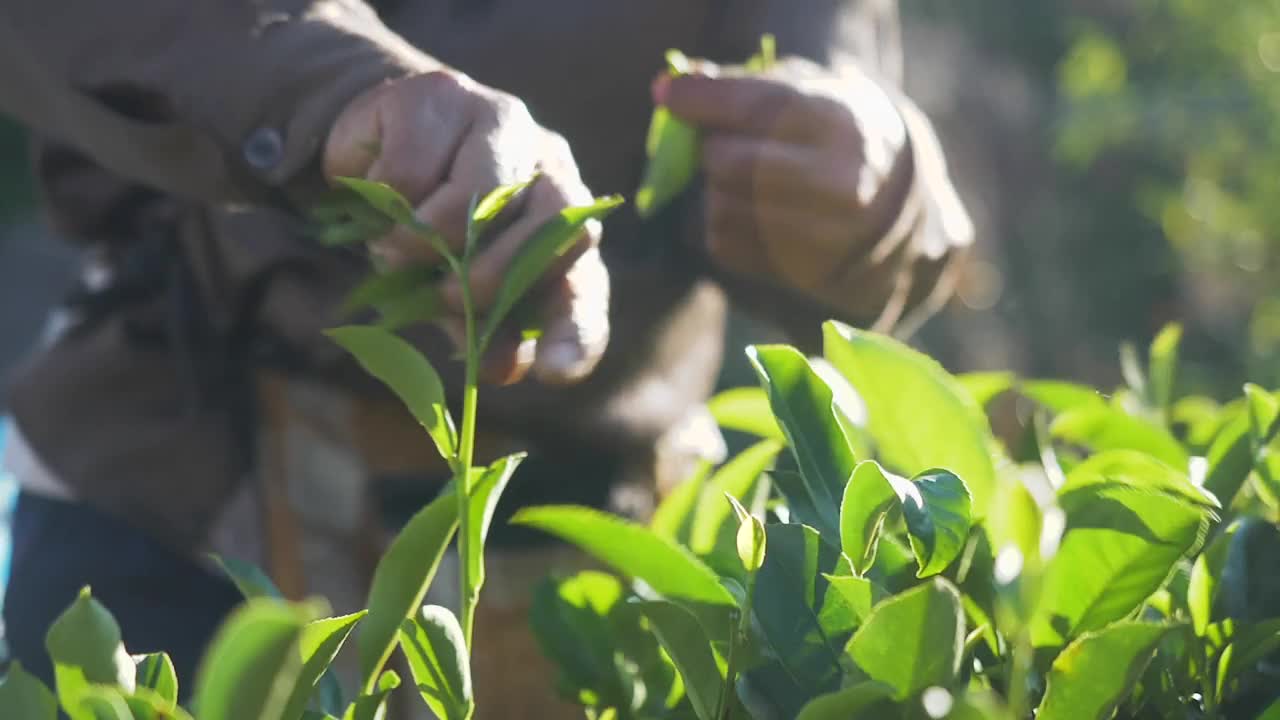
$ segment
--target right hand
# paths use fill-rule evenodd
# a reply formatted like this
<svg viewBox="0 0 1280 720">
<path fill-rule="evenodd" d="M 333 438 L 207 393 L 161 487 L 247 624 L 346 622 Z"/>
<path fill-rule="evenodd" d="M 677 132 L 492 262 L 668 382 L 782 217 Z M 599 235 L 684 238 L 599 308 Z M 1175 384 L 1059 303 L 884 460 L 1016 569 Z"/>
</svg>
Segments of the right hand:
<svg viewBox="0 0 1280 720">
<path fill-rule="evenodd" d="M 482 315 L 493 301 L 510 261 L 539 226 L 567 207 L 591 203 L 594 197 L 583 182 L 565 139 L 535 123 L 522 101 L 443 69 L 381 84 L 360 95 L 341 112 L 329 134 L 324 153 L 325 177 L 356 177 L 388 184 L 411 202 L 418 218 L 440 232 L 454 252 L 462 252 L 471 200 L 501 185 L 524 181 L 539 171 L 539 180 L 513 205 L 512 218 L 472 262 L 470 280 L 477 312 Z M 598 251 L 600 224 L 592 222 L 577 243 L 545 277 L 539 289 L 521 302 L 534 303 L 544 331 L 536 341 L 521 339 L 516 328 L 495 338 L 483 362 L 485 378 L 503 384 L 520 380 L 531 368 L 538 379 L 553 384 L 574 383 L 592 372 L 608 342 L 609 277 Z M 444 260 L 407 228 L 399 227 L 370 245 L 372 250 L 393 266 L 440 264 Z M 462 293 L 456 278 L 450 277 L 441 288 L 453 316 L 441 324 L 456 327 L 462 315 Z"/>
</svg>

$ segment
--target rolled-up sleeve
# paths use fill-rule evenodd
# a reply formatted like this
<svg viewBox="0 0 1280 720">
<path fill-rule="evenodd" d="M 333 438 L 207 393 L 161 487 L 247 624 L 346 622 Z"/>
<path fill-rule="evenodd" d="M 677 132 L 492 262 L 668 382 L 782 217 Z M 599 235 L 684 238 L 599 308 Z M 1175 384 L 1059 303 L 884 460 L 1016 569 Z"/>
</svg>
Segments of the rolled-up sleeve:
<svg viewBox="0 0 1280 720">
<path fill-rule="evenodd" d="M 723 40 L 715 45 L 717 53 L 727 58 L 743 58 L 753 53 L 763 32 L 776 35 L 779 53 L 802 56 L 840 72 L 859 73 L 873 78 L 896 104 L 907 130 L 906 156 L 898 163 L 907 179 L 905 187 L 893 187 L 875 202 L 887 206 L 873 209 L 877 215 L 889 217 L 885 232 L 869 250 L 839 307 L 822 307 L 787 293 L 763 292 L 759 284 L 732 279 L 724 284 L 746 308 L 787 329 L 801 346 L 819 343 L 818 323 L 829 316 L 881 330 L 909 334 L 943 305 L 952 292 L 960 262 L 973 242 L 973 226 L 955 190 L 940 143 L 927 116 L 902 92 L 903 57 L 896 0 L 723 0 Z"/>
<path fill-rule="evenodd" d="M 266 202 L 319 188 L 316 159 L 331 123 L 343 106 L 359 93 L 382 80 L 432 68 L 435 64 L 384 26 L 374 11 L 361 0 L 61 0 L 8 0 L 0 5 L 0 110 L 47 137 L 75 147 L 113 173 L 170 193 L 215 204 Z"/>
</svg>

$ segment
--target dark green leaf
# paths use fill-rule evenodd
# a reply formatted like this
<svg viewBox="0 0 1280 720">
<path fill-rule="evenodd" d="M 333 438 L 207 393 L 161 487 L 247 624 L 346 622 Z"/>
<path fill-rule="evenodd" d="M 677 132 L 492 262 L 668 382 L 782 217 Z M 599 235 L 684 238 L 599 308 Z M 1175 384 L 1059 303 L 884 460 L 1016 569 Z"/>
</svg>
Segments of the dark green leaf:
<svg viewBox="0 0 1280 720">
<path fill-rule="evenodd" d="M 1280 720 L 1280 700 L 1275 700 L 1256 720 Z"/>
<path fill-rule="evenodd" d="M 702 720 L 716 720 L 715 711 L 724 681 L 724 676 L 711 649 L 710 641 L 695 615 L 671 602 L 653 601 L 637 603 L 641 610 L 652 624 L 654 632 L 675 664 L 684 682 L 685 690 L 698 717 Z"/>
<path fill-rule="evenodd" d="M 1044 573 L 1039 604 L 1030 623 L 1033 643 L 1038 647 L 1063 645 L 1084 632 L 1094 631 L 1129 615 L 1160 587 L 1176 563 L 1198 543 L 1206 523 L 1201 511 L 1171 497 L 1128 490 L 1087 488 L 1060 496 L 1060 502 L 1067 515 L 1067 530 L 1058 551 Z"/>
<path fill-rule="evenodd" d="M 960 385 L 979 407 L 985 407 L 997 397 L 1012 389 L 1017 380 L 1012 372 L 996 371 L 994 372 L 979 372 L 956 375 L 956 379 Z"/>
<path fill-rule="evenodd" d="M 366 610 L 355 614 L 312 621 L 304 627 L 298 644 L 302 668 L 290 695 L 286 709 L 281 717 L 285 720 L 296 720 L 304 712 L 311 697 L 321 681 L 327 676 L 337 682 L 336 676 L 330 675 L 330 666 L 356 625 L 366 616 Z"/>
<path fill-rule="evenodd" d="M 368 605 L 369 612 L 357 640 L 360 670 L 365 688 L 379 673 L 396 646 L 400 625 L 419 608 L 457 526 L 457 502 L 450 485 L 441 495 L 413 517 L 394 540 L 377 565 L 370 591 Z"/>
<path fill-rule="evenodd" d="M 1059 414 L 1052 424 L 1050 431 L 1055 437 L 1098 451 L 1128 449 L 1146 453 L 1174 468 L 1187 468 L 1189 459 L 1187 453 L 1178 441 L 1163 427 L 1131 415 L 1116 407 L 1106 406 L 1102 407 L 1078 407 Z"/>
<path fill-rule="evenodd" d="M 79 709 L 81 697 L 91 685 L 104 685 L 132 689 L 135 685 L 136 669 L 122 642 L 119 626 L 109 611 L 92 596 L 89 587 L 84 587 L 74 602 L 55 621 L 46 634 L 45 647 L 54 665 L 57 695 L 62 705 L 75 717 Z"/>
<path fill-rule="evenodd" d="M 850 575 L 851 571 L 837 550 L 821 540 L 816 530 L 805 526 L 771 524 L 766 527 L 768 549 L 763 566 L 757 574 L 753 610 L 766 645 L 790 675 L 799 683 L 808 697 L 836 690 L 843 672 L 840 663 L 840 649 L 856 622 L 853 610 L 847 607 L 839 592 L 829 592 L 828 575 Z"/>
<path fill-rule="evenodd" d="M 1109 720 L 1116 708 L 1130 693 L 1150 661 L 1160 640 L 1171 630 L 1170 626 L 1131 622 L 1123 622 L 1081 636 L 1064 649 L 1057 657 L 1048 676 L 1045 695 L 1037 713 L 1038 720 Z"/>
<path fill-rule="evenodd" d="M 468 653 L 460 624 L 453 612 L 440 606 L 428 605 L 423 607 L 418 616 L 405 621 L 401 629 L 401 646 L 409 662 L 411 671 L 423 698 L 434 714 L 442 720 L 467 720 L 475 709 Z"/>
<path fill-rule="evenodd" d="M 447 407 L 444 389 L 439 375 L 426 357 L 406 341 L 382 328 L 365 326 L 349 326 L 326 331 L 331 338 L 354 356 L 365 370 L 389 387 L 406 406 L 434 441 L 442 457 L 449 459 L 456 455 L 457 437 L 455 426 Z"/>
<path fill-rule="evenodd" d="M 1124 488 L 1167 495 L 1211 512 L 1220 509 L 1221 505 L 1216 497 L 1191 483 L 1185 465 L 1180 468 L 1171 467 L 1149 455 L 1133 450 L 1109 450 L 1094 455 L 1078 465 L 1067 475 L 1067 481 L 1060 492 L 1070 492 L 1085 488 L 1101 489 L 1107 487 Z"/>
<path fill-rule="evenodd" d="M 497 460 L 485 469 L 474 482 L 471 499 L 469 503 L 470 520 L 469 524 L 471 556 L 467 560 L 470 566 L 469 573 L 477 590 L 483 585 L 485 578 L 483 555 L 485 543 L 495 510 L 502 494 L 514 473 L 526 456 L 526 453 L 517 453 Z"/>
<path fill-rule="evenodd" d="M 773 415 L 766 392 L 760 387 L 740 387 L 726 390 L 712 397 L 708 402 L 708 409 L 719 425 L 724 429 L 741 432 L 779 441 L 785 441 L 786 437 Z"/>
<path fill-rule="evenodd" d="M 385 706 L 390 693 L 400 686 L 401 680 L 398 674 L 388 669 L 379 676 L 376 687 L 372 692 L 359 696 L 348 708 L 343 716 L 343 720 L 383 720 L 386 713 Z"/>
<path fill-rule="evenodd" d="M 702 555 L 709 554 L 715 549 L 722 532 L 732 513 L 732 508 L 724 499 L 726 494 L 745 503 L 750 503 L 749 494 L 763 473 L 770 468 L 783 447 L 777 440 L 763 440 L 740 453 L 713 474 L 707 484 L 706 492 L 701 493 L 693 517 L 688 545 L 696 553 Z"/>
<path fill-rule="evenodd" d="M 831 693 L 817 697 L 804 706 L 796 720 L 850 720 L 861 717 L 885 717 L 894 695 L 894 688 L 883 683 L 872 681 L 868 681 Z"/>
<path fill-rule="evenodd" d="M 178 703 L 178 683 L 174 666 L 169 656 L 165 653 L 159 652 L 136 657 L 136 687 L 141 688 L 146 688 L 151 690 L 171 708 Z"/>
<path fill-rule="evenodd" d="M 268 576 L 254 564 L 235 558 L 212 554 L 210 556 L 223 570 L 233 582 L 241 593 L 246 599 L 265 598 L 284 599 L 283 595 Z"/>
<path fill-rule="evenodd" d="M 365 243 L 376 239 L 392 227 L 392 223 L 343 222 L 325 225 L 318 230 L 317 238 L 320 243 L 326 247 L 336 248 Z"/>
<path fill-rule="evenodd" d="M 589 222 L 602 220 L 623 204 L 623 199 L 615 195 L 596 200 L 592 205 L 566 208 L 536 230 L 522 246 L 506 270 L 500 287 L 486 318 L 485 329 L 481 336 L 486 341 L 491 337 L 518 301 L 524 297 L 551 266 L 576 243 L 584 228 Z"/>
<path fill-rule="evenodd" d="M 292 691 L 302 670 L 302 663 L 298 649 L 306 625 L 318 614 L 315 608 L 289 605 L 276 600 L 260 598 L 250 600 L 235 611 L 218 631 L 205 655 L 197 675 L 194 706 L 201 720 L 242 720 L 249 718 L 276 720 L 283 718 Z"/>
<path fill-rule="evenodd" d="M 57 703 L 51 691 L 43 685 L 39 679 L 25 671 L 19 662 L 14 659 L 0 684 L 0 707 L 13 718 L 25 720 L 56 720 Z"/>
<path fill-rule="evenodd" d="M 955 378 L 932 359 L 888 337 L 829 322 L 824 325 L 824 355 L 847 378 L 866 405 L 869 431 L 886 466 L 910 476 L 934 468 L 946 468 L 963 478 L 971 494 L 974 514 L 981 517 L 997 484 L 992 455 L 994 443 L 986 417 Z"/>
<path fill-rule="evenodd" d="M 1024 381 L 1018 385 L 1019 392 L 1054 413 L 1060 413 L 1079 408 L 1098 408 L 1107 406 L 1107 400 L 1094 388 L 1069 382 L 1052 380 L 1039 380 L 1037 381 Z"/>
<path fill-rule="evenodd" d="M 964 547 L 971 523 L 971 500 L 968 490 L 961 479 L 948 471 L 935 469 L 920 474 L 908 481 L 888 476 L 900 501 L 911 547 L 918 564 L 918 577 L 926 577 L 940 572 L 948 567 Z"/>
<path fill-rule="evenodd" d="M 343 313 L 350 314 L 369 308 L 375 308 L 381 316 L 379 326 L 393 332 L 406 327 L 435 321 L 445 310 L 443 298 L 436 284 L 439 278 L 438 269 L 427 267 L 410 267 L 375 274 L 353 290 L 344 303 Z"/>
<path fill-rule="evenodd" d="M 933 686 L 948 687 L 959 670 L 965 638 L 965 621 L 959 594 L 951 584 L 940 578 L 936 579 L 881 602 L 849 642 L 848 652 L 861 669 L 873 679 L 893 686 L 899 699 L 904 699 Z"/>
<path fill-rule="evenodd" d="M 833 393 L 800 352 L 788 346 L 754 346 L 747 349 L 747 354 L 768 394 L 773 412 L 787 437 L 807 492 L 810 506 L 816 510 L 822 521 L 818 529 L 835 541 L 839 538 L 839 505 L 844 489 L 856 465 L 849 440 L 842 425 L 837 421 Z"/>
<path fill-rule="evenodd" d="M 849 558 L 857 575 L 864 575 L 874 563 L 878 541 L 887 514 L 897 501 L 895 493 L 883 469 L 873 460 L 859 463 L 846 487 L 841 507 L 841 538 L 843 551 Z"/>
<path fill-rule="evenodd" d="M 1178 358 L 1178 350 L 1182 335 L 1182 327 L 1177 324 L 1169 324 L 1163 328 L 1154 340 L 1150 348 L 1149 369 L 1150 383 L 1153 399 L 1157 408 L 1167 411 L 1173 404 Z"/>
<path fill-rule="evenodd" d="M 589 508 L 566 506 L 548 506 L 521 510 L 513 519 L 513 523 L 541 529 L 577 546 L 625 575 L 640 579 L 665 596 L 722 605 L 734 605 L 733 597 L 725 590 L 714 573 L 689 552 L 646 528 Z"/>
<path fill-rule="evenodd" d="M 1218 662 L 1217 693 L 1221 697 L 1234 679 L 1251 670 L 1261 661 L 1280 649 L 1280 618 L 1273 618 L 1239 630 L 1223 652 Z"/>
</svg>

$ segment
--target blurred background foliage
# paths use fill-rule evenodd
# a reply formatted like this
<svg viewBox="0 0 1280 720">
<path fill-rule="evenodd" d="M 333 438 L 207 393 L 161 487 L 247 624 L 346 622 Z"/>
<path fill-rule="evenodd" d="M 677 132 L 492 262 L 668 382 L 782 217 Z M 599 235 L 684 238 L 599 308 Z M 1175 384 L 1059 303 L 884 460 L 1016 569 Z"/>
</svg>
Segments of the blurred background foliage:
<svg viewBox="0 0 1280 720">
<path fill-rule="evenodd" d="M 1280 22 L 1280 2 L 1260 0 L 902 0 L 909 91 L 936 121 L 958 181 L 979 230 L 979 246 L 951 306 L 921 332 L 918 343 L 956 370 L 1012 368 L 1026 374 L 1060 376 L 1105 385 L 1119 383 L 1117 348 L 1123 340 L 1145 343 L 1167 321 L 1186 324 L 1184 389 L 1234 396 L 1245 378 L 1280 387 L 1280 236 Z M 68 257 L 54 249 L 33 217 L 21 134 L 0 123 L 0 372 L 28 343 Z M 760 337 L 740 319 L 734 326 L 725 384 L 753 381 L 734 347 Z"/>
</svg>

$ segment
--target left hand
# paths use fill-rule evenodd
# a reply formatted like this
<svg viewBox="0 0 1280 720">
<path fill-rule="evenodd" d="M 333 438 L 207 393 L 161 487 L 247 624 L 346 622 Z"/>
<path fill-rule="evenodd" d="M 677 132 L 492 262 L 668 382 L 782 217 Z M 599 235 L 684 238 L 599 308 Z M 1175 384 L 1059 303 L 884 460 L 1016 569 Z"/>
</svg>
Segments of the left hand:
<svg viewBox="0 0 1280 720">
<path fill-rule="evenodd" d="M 760 76 L 702 63 L 694 74 L 673 78 L 662 76 L 653 84 L 654 99 L 677 116 L 703 130 L 702 165 L 706 181 L 704 237 L 710 257 L 727 271 L 765 278 L 805 293 L 830 306 L 853 313 L 867 312 L 867 303 L 884 303 L 896 275 L 883 267 L 895 253 L 880 242 L 898 219 L 912 175 L 908 164 L 906 127 L 892 101 L 874 81 L 858 71 L 837 73 L 802 59 L 786 58 Z"/>
</svg>

